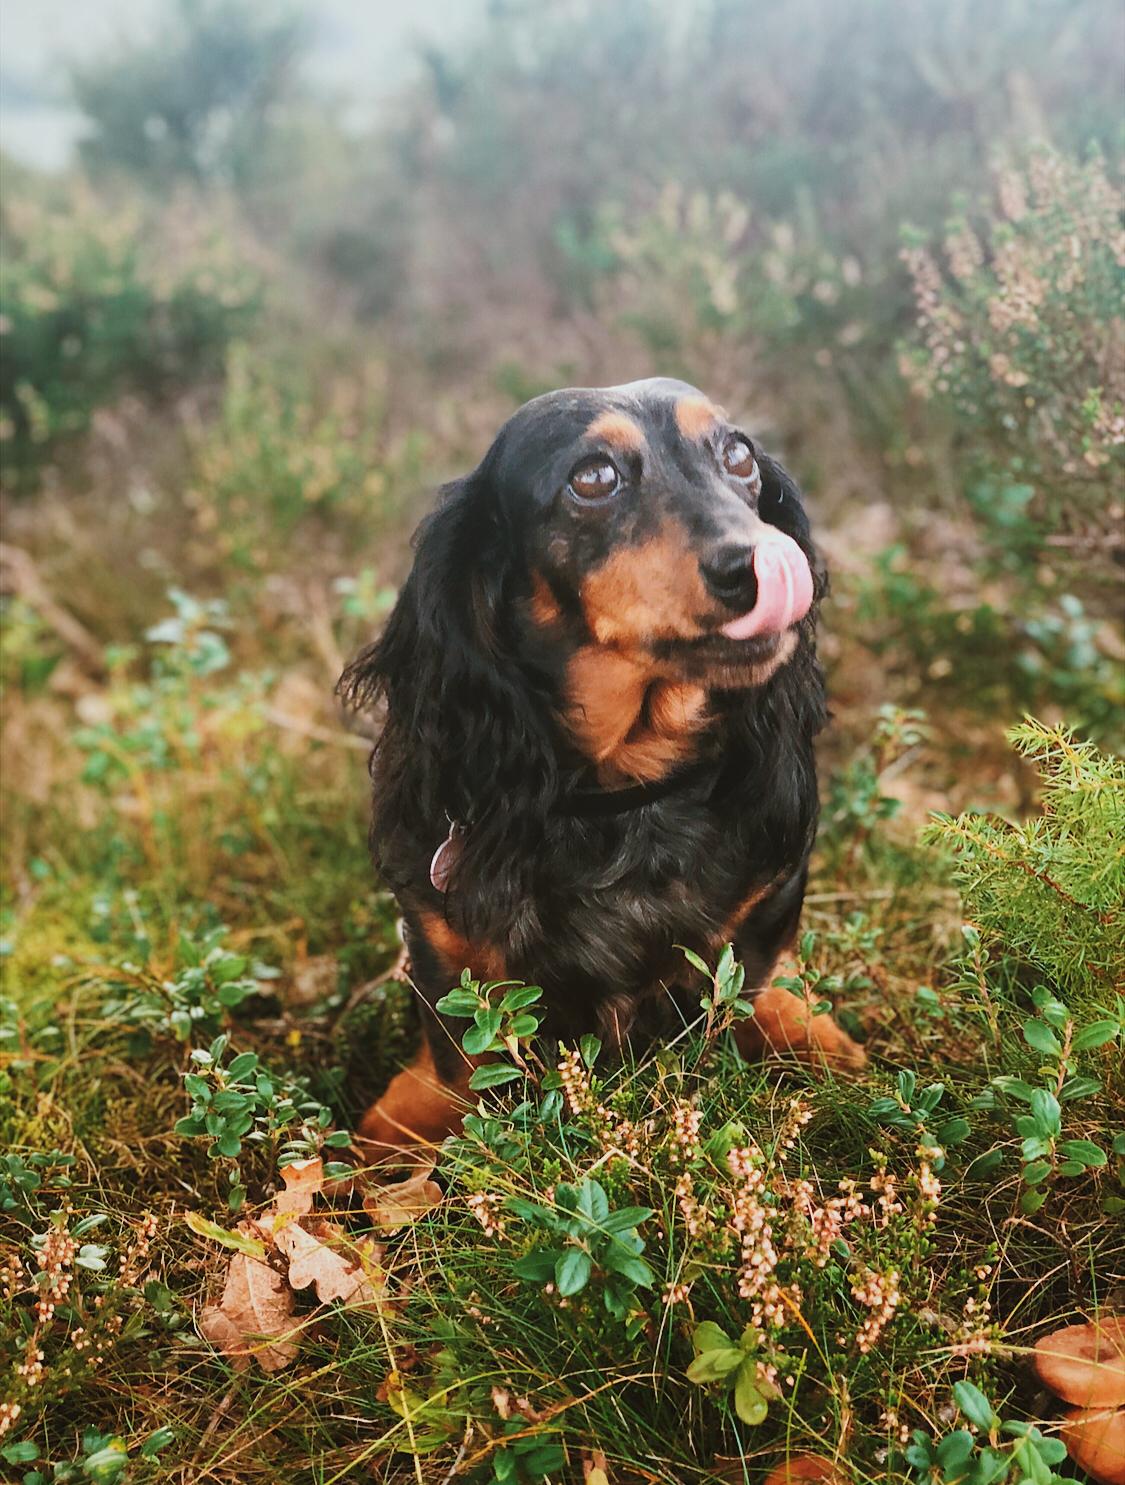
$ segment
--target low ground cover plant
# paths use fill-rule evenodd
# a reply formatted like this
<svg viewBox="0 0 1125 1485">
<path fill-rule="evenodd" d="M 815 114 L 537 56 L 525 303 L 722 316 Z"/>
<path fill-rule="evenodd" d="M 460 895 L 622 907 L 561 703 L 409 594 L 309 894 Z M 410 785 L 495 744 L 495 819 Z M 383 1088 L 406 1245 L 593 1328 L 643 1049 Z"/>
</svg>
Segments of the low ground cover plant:
<svg viewBox="0 0 1125 1485">
<path fill-rule="evenodd" d="M 479 1070 L 463 1134 L 445 1148 L 436 1184 L 424 1173 L 395 1205 L 363 1193 L 342 1160 L 347 1114 L 310 1094 L 300 1067 L 342 1001 L 268 1018 L 285 985 L 213 930 L 182 944 L 174 975 L 78 966 L 79 1058 L 53 1034 L 47 1002 L 8 1004 L 6 1117 L 20 1133 L 3 1171 L 9 1335 L 4 1447 L 10 1465 L 141 1481 L 199 1451 L 217 1470 L 231 1442 L 200 1413 L 212 1384 L 233 1388 L 242 1410 L 286 1413 L 270 1431 L 261 1468 L 332 1475 L 377 1465 L 383 1477 L 558 1481 L 601 1467 L 611 1479 L 755 1479 L 780 1456 L 811 1452 L 844 1462 L 856 1480 L 915 1480 L 957 1466 L 982 1479 L 1052 1478 L 1061 1458 L 1053 1417 L 1038 1415 L 1024 1351 L 1043 1328 L 1097 1308 L 1117 1256 L 1112 1213 L 1121 1211 L 1121 1003 L 1112 990 L 1124 781 L 1118 765 L 1062 731 L 1026 723 L 1014 739 L 1044 772 L 1044 812 L 1020 830 L 973 815 L 936 824 L 934 837 L 958 845 L 967 924 L 948 985 L 940 1056 L 848 1084 L 736 1059 L 723 1028 L 746 1010 L 733 957 L 700 974 L 700 1022 L 637 1066 L 609 1063 L 595 1040 L 555 1050 L 536 1039 L 538 989 L 462 981 L 444 1007 L 464 1019 L 466 1048 L 498 1056 Z M 871 995 L 852 957 L 860 950 L 882 974 L 869 931 L 842 924 L 806 936 L 787 988 L 826 1008 Z M 142 1407 L 125 1428 L 99 1378 L 172 1379 L 190 1354 L 193 1375 L 170 1423 Z M 99 1130 L 131 1067 L 148 1079 L 156 1114 L 118 1155 Z M 76 1157 L 59 1109 L 49 1089 L 65 1090 L 87 1133 Z M 1058 1265 L 1059 1227 L 1033 1220 L 1047 1201 L 1065 1222 L 1071 1261 Z M 156 1150 L 188 1179 L 179 1196 L 163 1186 Z M 852 876 L 887 858 L 867 849 L 851 865 Z M 101 958 L 126 948 L 118 921 Z M 133 1194 L 110 1199 L 127 1168 Z M 918 1027 L 933 1013 L 925 998 L 915 1001 Z M 37 1101 L 41 1145 L 27 1141 Z M 251 1277 L 268 1274 L 269 1304 Z"/>
</svg>

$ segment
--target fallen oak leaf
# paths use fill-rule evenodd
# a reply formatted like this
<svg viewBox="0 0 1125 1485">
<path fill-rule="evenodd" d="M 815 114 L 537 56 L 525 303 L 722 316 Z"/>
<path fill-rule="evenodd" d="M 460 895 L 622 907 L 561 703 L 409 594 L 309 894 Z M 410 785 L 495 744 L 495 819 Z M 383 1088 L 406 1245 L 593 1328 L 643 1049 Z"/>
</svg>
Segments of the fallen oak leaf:
<svg viewBox="0 0 1125 1485">
<path fill-rule="evenodd" d="M 236 1252 L 231 1259 L 222 1296 L 218 1304 L 202 1307 L 198 1322 L 199 1333 L 240 1366 L 245 1366 L 247 1358 L 253 1356 L 266 1373 L 280 1370 L 296 1357 L 299 1343 L 293 1327 L 293 1294 L 282 1277 L 263 1261 L 244 1252 Z"/>
<path fill-rule="evenodd" d="M 288 1280 L 294 1290 L 313 1286 L 322 1304 L 337 1301 L 347 1306 L 378 1306 L 383 1296 L 382 1272 L 377 1262 L 382 1250 L 372 1243 L 349 1244 L 343 1229 L 333 1223 L 318 1221 L 311 1229 L 294 1220 L 274 1227 L 273 1236 L 277 1247 L 289 1261 Z"/>
<path fill-rule="evenodd" d="M 277 1213 L 308 1214 L 312 1209 L 315 1197 L 321 1193 L 324 1183 L 323 1161 L 319 1158 L 292 1162 L 280 1169 L 284 1185 L 275 1198 L 274 1207 Z"/>
<path fill-rule="evenodd" d="M 434 1167 L 430 1165 L 421 1169 L 407 1180 L 394 1184 L 370 1188 L 364 1198 L 363 1207 L 373 1227 L 387 1235 L 413 1223 L 443 1200 L 443 1190 L 431 1177 Z"/>
</svg>

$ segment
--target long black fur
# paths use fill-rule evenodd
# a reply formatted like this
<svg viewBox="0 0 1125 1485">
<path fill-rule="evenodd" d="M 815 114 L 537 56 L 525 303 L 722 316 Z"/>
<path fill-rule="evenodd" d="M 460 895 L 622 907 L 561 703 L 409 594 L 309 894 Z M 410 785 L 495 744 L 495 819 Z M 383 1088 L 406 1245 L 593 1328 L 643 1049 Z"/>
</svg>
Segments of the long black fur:
<svg viewBox="0 0 1125 1485">
<path fill-rule="evenodd" d="M 814 641 L 817 606 L 827 586 L 796 485 L 776 462 L 759 453 L 762 482 L 757 515 L 791 535 L 808 554 L 816 582 L 816 604 L 800 625 L 797 653 L 763 685 L 714 693 L 715 721 L 698 743 L 707 766 L 666 796 L 622 813 L 588 817 L 568 807 L 577 793 L 598 787 L 593 770 L 558 720 L 568 644 L 548 641 L 526 619 L 533 537 L 503 481 L 512 455 L 503 433 L 475 473 L 449 486 L 418 531 L 413 567 L 382 635 L 353 661 L 340 682 L 345 701 L 363 709 L 385 703 L 385 721 L 372 755 L 373 806 L 371 840 L 376 868 L 404 905 L 416 982 L 431 1007 L 454 981 L 416 927 L 421 910 L 438 911 L 468 940 L 498 948 L 508 973 L 544 986 L 548 1033 L 569 1037 L 607 1030 L 610 1019 L 634 1035 L 653 1035 L 692 1008 L 699 987 L 676 945 L 714 956 L 723 923 L 753 885 L 777 884 L 772 894 L 739 928 L 737 945 L 752 985 L 767 973 L 796 928 L 818 815 L 813 740 L 826 719 L 824 689 Z M 465 827 L 463 851 L 446 895 L 429 884 L 429 860 L 454 820 Z M 438 1070 L 451 1071 L 452 1041 L 432 1038 Z M 583 629 L 577 604 L 566 615 L 575 636 Z M 536 444 L 523 429 L 519 457 Z"/>
</svg>

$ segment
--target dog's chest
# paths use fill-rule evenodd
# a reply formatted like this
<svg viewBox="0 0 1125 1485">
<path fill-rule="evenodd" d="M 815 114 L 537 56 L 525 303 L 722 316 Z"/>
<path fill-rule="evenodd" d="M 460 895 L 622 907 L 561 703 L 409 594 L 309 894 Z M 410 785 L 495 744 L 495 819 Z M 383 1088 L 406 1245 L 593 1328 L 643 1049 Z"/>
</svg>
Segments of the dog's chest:
<svg viewBox="0 0 1125 1485">
<path fill-rule="evenodd" d="M 636 1017 L 661 998 L 669 1002 L 700 978 L 682 952 L 687 947 L 713 962 L 722 944 L 737 937 L 758 899 L 784 873 L 785 863 L 767 840 L 757 836 L 750 821 L 707 811 L 669 808 L 629 822 L 623 830 L 617 822 L 599 829 L 561 830 L 545 841 L 534 890 L 507 927 L 503 947 L 510 973 L 543 984 L 553 1030 L 563 1035 L 596 1028 L 611 1039 L 628 1031 Z"/>
</svg>

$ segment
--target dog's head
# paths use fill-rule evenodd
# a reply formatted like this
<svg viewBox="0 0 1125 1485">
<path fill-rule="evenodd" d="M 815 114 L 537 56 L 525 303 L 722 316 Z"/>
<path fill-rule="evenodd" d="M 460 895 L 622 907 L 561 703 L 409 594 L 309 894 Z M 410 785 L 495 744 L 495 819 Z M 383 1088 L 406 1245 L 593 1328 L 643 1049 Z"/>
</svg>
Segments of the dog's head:
<svg viewBox="0 0 1125 1485">
<path fill-rule="evenodd" d="M 522 407 L 504 427 L 475 475 L 480 506 L 497 523 L 531 597 L 528 613 L 543 629 L 633 658 L 657 677 L 734 690 L 760 684 L 794 653 L 797 627 L 810 611 L 824 585 L 798 492 L 784 472 L 699 391 L 679 381 L 655 379 L 614 388 L 564 390 L 537 398 Z"/>
<path fill-rule="evenodd" d="M 795 717 L 807 689 L 811 731 L 822 713 L 819 685 L 799 683 L 799 657 L 812 667 L 812 625 L 824 582 L 796 487 L 783 470 L 699 391 L 680 381 L 656 379 L 614 388 L 563 390 L 531 400 L 507 422 L 475 472 L 450 486 L 418 532 L 414 565 L 382 637 L 356 660 L 343 679 L 343 695 L 360 704 L 385 696 L 389 715 L 374 759 L 378 774 L 376 834 L 386 834 L 397 822 L 417 834 L 443 818 L 495 823 L 497 854 L 516 828 L 552 806 L 570 747 L 598 766 L 616 749 L 617 773 L 649 779 L 675 767 L 712 714 L 745 698 L 754 729 L 770 728 L 771 707 L 787 706 Z M 794 675 L 793 697 L 782 703 L 769 683 L 782 673 Z M 486 852 L 492 824 L 474 826 L 475 849 Z"/>
</svg>

